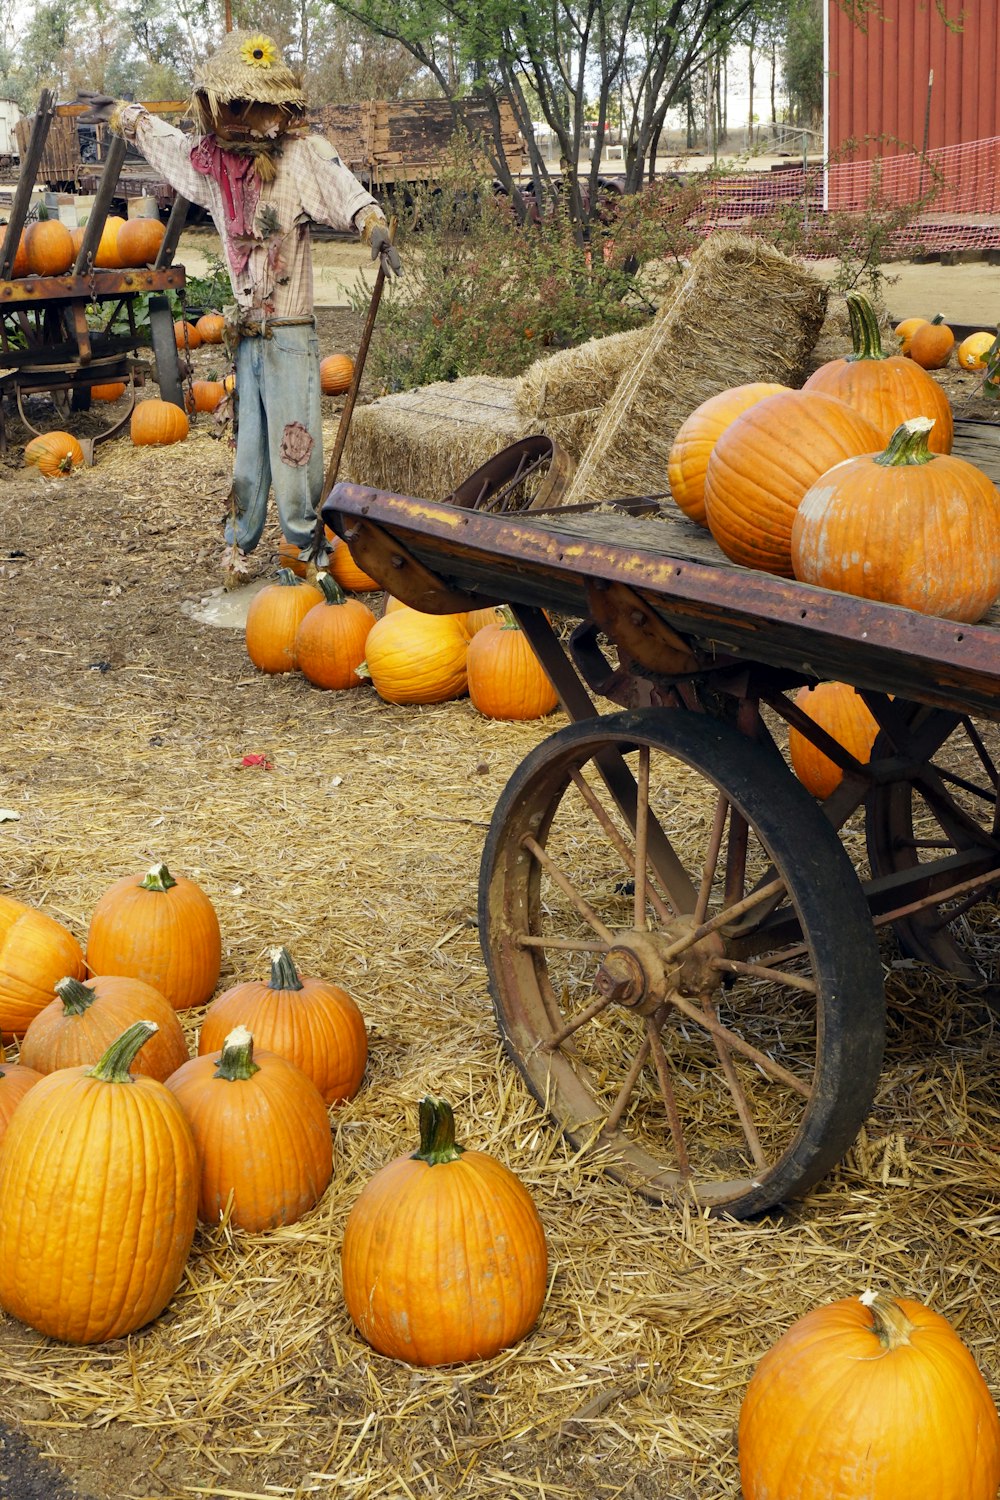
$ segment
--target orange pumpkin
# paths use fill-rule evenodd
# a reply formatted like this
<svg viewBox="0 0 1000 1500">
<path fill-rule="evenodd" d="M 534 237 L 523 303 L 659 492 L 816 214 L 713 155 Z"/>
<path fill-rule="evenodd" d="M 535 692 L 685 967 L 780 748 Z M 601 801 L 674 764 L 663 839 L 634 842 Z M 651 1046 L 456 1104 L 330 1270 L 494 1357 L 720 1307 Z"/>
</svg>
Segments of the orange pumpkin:
<svg viewBox="0 0 1000 1500">
<path fill-rule="evenodd" d="M 934 422 L 930 443 L 933 452 L 951 453 L 954 432 L 952 410 L 948 397 L 941 385 L 914 360 L 883 354 L 877 319 L 871 302 L 859 292 L 849 291 L 846 298 L 851 320 L 853 353 L 846 358 L 833 360 L 821 366 L 804 384 L 803 390 L 821 392 L 845 401 L 869 419 L 878 431 L 881 443 L 886 443 L 900 423 L 910 417 L 925 416 Z"/>
<path fill-rule="evenodd" d="M 527 720 L 542 717 L 558 705 L 558 696 L 531 645 L 508 607 L 503 605 L 497 612 L 500 618 L 480 629 L 470 640 L 467 653 L 468 691 L 473 706 L 486 717 L 502 720 Z"/>
<path fill-rule="evenodd" d="M 137 446 L 163 446 L 182 441 L 188 436 L 190 425 L 187 413 L 173 403 L 156 398 L 150 398 L 137 403 L 133 411 L 130 422 L 130 433 L 133 444 Z"/>
<path fill-rule="evenodd" d="M 225 318 L 220 313 L 205 313 L 197 319 L 195 327 L 204 344 L 220 344 L 223 340 L 225 325 Z"/>
<path fill-rule="evenodd" d="M 327 527 L 327 538 L 331 543 L 331 550 L 328 563 L 328 570 L 338 584 L 347 592 L 369 592 L 377 590 L 382 586 L 356 563 L 348 545 L 340 538 L 333 535 Z"/>
<path fill-rule="evenodd" d="M 708 461 L 705 492 L 709 529 L 727 557 L 746 566 L 792 577 L 791 544 L 792 521 L 804 494 L 825 472 L 848 457 L 879 451 L 882 445 L 877 429 L 866 417 L 838 399 L 819 392 L 789 391 L 763 399 L 744 412 L 719 436 Z"/>
<path fill-rule="evenodd" d="M 97 1062 L 114 1040 L 134 1021 L 145 1020 L 155 1023 L 157 1030 L 137 1053 L 132 1070 L 165 1081 L 188 1057 L 188 1047 L 176 1012 L 162 994 L 151 985 L 133 977 L 106 975 L 82 981 L 66 976 L 55 985 L 56 996 L 31 1022 L 21 1043 L 21 1061 L 41 1074 Z"/>
<path fill-rule="evenodd" d="M 119 254 L 119 236 L 127 221 L 118 216 L 111 215 L 105 220 L 98 245 L 94 255 L 93 267 L 101 269 L 123 269 L 123 263 Z"/>
<path fill-rule="evenodd" d="M 175 342 L 178 349 L 186 349 L 193 350 L 199 348 L 202 343 L 202 338 L 195 324 L 182 319 L 174 323 Z"/>
<path fill-rule="evenodd" d="M 47 477 L 67 476 L 75 467 L 84 465 L 84 455 L 82 447 L 76 438 L 67 432 L 55 431 L 32 438 L 25 447 L 24 458 L 26 465 L 37 467 L 40 473 Z"/>
<path fill-rule="evenodd" d="M 753 382 L 726 390 L 704 401 L 685 420 L 677 431 L 668 460 L 668 483 L 673 498 L 682 511 L 703 526 L 707 526 L 704 494 L 707 465 L 713 446 L 722 432 L 741 414 L 759 401 L 788 389 L 785 385 L 763 382 Z"/>
<path fill-rule="evenodd" d="M 270 980 L 247 980 L 232 987 L 214 1000 L 205 1015 L 199 1037 L 198 1053 L 216 1052 L 234 1026 L 241 1024 L 251 1030 L 259 1045 L 291 1061 L 312 1080 L 327 1105 L 353 1098 L 361 1085 L 368 1057 L 367 1034 L 362 1012 L 349 994 L 330 980 L 300 975 L 287 948 L 272 948 Z"/>
<path fill-rule="evenodd" d="M 15 1110 L 29 1090 L 40 1081 L 43 1075 L 27 1065 L 7 1062 L 2 1044 L 0 1046 L 0 1143 L 3 1140 Z"/>
<path fill-rule="evenodd" d="M 420 1103 L 420 1146 L 386 1165 L 370 1179 L 352 1208 L 345 1227 L 341 1255 L 343 1296 L 349 1313 L 361 1335 L 381 1354 L 419 1366 L 435 1366 L 489 1358 L 523 1338 L 535 1324 L 544 1300 L 547 1281 L 547 1252 L 544 1230 L 530 1195 L 513 1173 L 489 1154 L 456 1146 L 453 1113 L 447 1102 L 427 1096 Z"/>
<path fill-rule="evenodd" d="M 75 266 L 77 259 L 82 248 L 85 232 L 85 226 L 72 227 L 70 231 L 71 236 L 73 257 L 73 265 Z"/>
<path fill-rule="evenodd" d="M 955 344 L 954 334 L 951 328 L 942 321 L 942 314 L 937 314 L 934 319 L 924 323 L 914 331 L 910 341 L 909 357 L 925 369 L 936 369 L 945 367 L 948 363 Z"/>
<path fill-rule="evenodd" d="M 466 629 L 459 616 L 437 616 L 403 608 L 383 616 L 371 628 L 366 645 L 366 661 L 358 670 L 360 675 L 369 677 L 380 697 L 394 704 L 426 704 L 446 701 L 460 697 L 467 691 L 467 653 L 469 641 Z"/>
<path fill-rule="evenodd" d="M 26 229 L 26 250 L 29 274 L 48 277 L 63 275 L 71 268 L 74 258 L 72 239 L 69 228 L 56 218 L 33 223 Z"/>
<path fill-rule="evenodd" d="M 877 721 L 852 685 L 833 681 L 799 689 L 793 701 L 803 712 L 861 763 L 867 764 L 879 729 Z M 803 733 L 792 727 L 789 731 L 789 755 L 797 777 L 816 798 L 826 800 L 840 784 L 844 775 L 841 768 L 810 741 Z"/>
<path fill-rule="evenodd" d="M 193 1136 L 179 1104 L 161 1082 L 129 1071 L 137 1051 L 155 1029 L 141 1020 L 124 1032 L 94 1066 L 58 1070 L 34 1085 L 16 1109 L 0 1152 L 0 1304 L 9 1314 L 50 1337 L 73 1344 L 90 1344 L 125 1337 L 161 1313 L 180 1283 L 196 1227 L 198 1162 Z"/>
<path fill-rule="evenodd" d="M 350 386 L 354 371 L 354 362 L 347 354 L 331 354 L 320 361 L 320 373 L 321 389 L 324 394 L 337 395 L 346 392 Z"/>
<path fill-rule="evenodd" d="M 473 637 L 481 630 L 487 626 L 496 623 L 498 619 L 503 618 L 499 614 L 500 606 L 495 605 L 485 607 L 475 610 L 468 611 L 466 615 L 466 625 L 469 636 Z M 388 612 L 388 603 L 385 610 Z"/>
<path fill-rule="evenodd" d="M 294 653 L 298 668 L 309 681 L 321 688 L 339 690 L 360 687 L 361 681 L 356 670 L 364 660 L 367 635 L 376 621 L 372 611 L 360 600 L 346 597 L 341 587 L 329 574 L 321 573 L 317 579 L 324 601 L 313 606 L 299 623 L 294 645 Z"/>
<path fill-rule="evenodd" d="M 929 320 L 915 316 L 903 320 L 895 326 L 894 331 L 900 342 L 900 347 L 899 351 L 902 356 L 908 356 L 913 333 Z"/>
<path fill-rule="evenodd" d="M 749 1383 L 740 1411 L 738 1435 L 740 1475 L 744 1500 L 931 1500 L 994 1500 L 1000 1480 L 1000 1423 L 992 1396 L 968 1349 L 943 1317 L 913 1300 L 868 1293 L 817 1308 L 797 1320 L 759 1362 Z M 919 1408 L 921 1442 L 914 1442 L 913 1412 Z"/>
<path fill-rule="evenodd" d="M 245 627 L 245 637 L 248 655 L 259 671 L 274 674 L 296 670 L 295 639 L 299 624 L 313 606 L 323 601 L 324 595 L 317 586 L 297 578 L 289 568 L 281 568 L 275 583 L 267 585 L 254 596 L 248 610 Z"/>
<path fill-rule="evenodd" d="M 190 878 L 172 875 L 164 863 L 154 865 L 142 878 L 129 874 L 113 884 L 98 900 L 91 918 L 86 954 L 90 973 L 98 975 L 122 975 L 142 980 L 160 992 L 176 1011 L 207 1002 L 216 988 L 221 968 L 221 932 L 214 906 L 204 891 Z"/>
<path fill-rule="evenodd" d="M 282 538 L 279 543 L 278 550 L 279 567 L 287 569 L 294 573 L 297 578 L 307 578 L 309 571 L 309 561 L 301 556 L 299 545 Z"/>
<path fill-rule="evenodd" d="M 191 406 L 195 412 L 213 412 L 227 394 L 221 381 L 195 380 L 191 383 L 190 398 Z"/>
<path fill-rule="evenodd" d="M 930 420 L 917 417 L 899 426 L 884 452 L 856 458 L 820 478 L 802 500 L 792 531 L 792 558 L 796 577 L 805 582 L 947 618 L 971 623 L 979 619 L 1000 595 L 1000 494 L 990 479 L 974 465 L 954 455 L 931 455 L 927 443 Z"/>
<path fill-rule="evenodd" d="M 91 386 L 90 395 L 92 400 L 111 402 L 118 400 L 125 394 L 126 386 L 124 382 L 109 382 Z"/>
<path fill-rule="evenodd" d="M 958 365 L 964 369 L 978 372 L 984 370 L 987 364 L 987 355 L 997 341 L 997 334 L 982 331 L 969 334 L 959 346 L 956 357 Z"/>
<path fill-rule="evenodd" d="M 319 1201 L 333 1174 L 332 1138 L 326 1107 L 314 1083 L 293 1063 L 271 1051 L 255 1049 L 251 1031 L 239 1025 L 228 1034 L 221 1049 L 188 1060 L 166 1083 L 190 1123 L 198 1152 L 198 1217 L 207 1224 L 219 1224 L 231 1201 L 230 1222 L 243 1230 L 261 1231 L 296 1222 Z"/>
<path fill-rule="evenodd" d="M 84 955 L 74 935 L 52 917 L 8 895 L 0 894 L 0 1030 L 4 1039 L 23 1034 L 31 1021 L 51 1000 L 56 982 L 65 975 L 80 979 L 85 973 Z"/>
<path fill-rule="evenodd" d="M 30 272 L 30 268 L 27 251 L 27 240 L 26 231 L 21 231 L 11 271 L 11 278 L 21 278 L 27 276 Z"/>
<path fill-rule="evenodd" d="M 124 222 L 118 231 L 116 246 L 118 260 L 121 267 L 143 267 L 151 264 L 155 261 L 165 235 L 165 225 L 156 217 L 135 217 Z"/>
</svg>

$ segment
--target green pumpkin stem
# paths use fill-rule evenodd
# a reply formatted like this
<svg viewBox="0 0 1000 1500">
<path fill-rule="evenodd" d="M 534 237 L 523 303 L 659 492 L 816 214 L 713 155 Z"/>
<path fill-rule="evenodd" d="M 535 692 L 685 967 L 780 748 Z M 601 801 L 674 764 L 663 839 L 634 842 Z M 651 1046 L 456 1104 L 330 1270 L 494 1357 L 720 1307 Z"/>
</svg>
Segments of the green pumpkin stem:
<svg viewBox="0 0 1000 1500">
<path fill-rule="evenodd" d="M 928 448 L 928 436 L 934 424 L 934 420 L 926 417 L 915 417 L 902 422 L 892 434 L 884 452 L 875 456 L 874 462 L 886 467 L 903 466 L 918 466 L 932 461 L 936 456 Z"/>
<path fill-rule="evenodd" d="M 300 580 L 292 570 L 288 568 L 283 567 L 278 570 L 277 577 L 277 584 L 283 586 L 297 586 Z"/>
<path fill-rule="evenodd" d="M 497 607 L 497 613 L 501 617 L 499 621 L 501 629 L 509 629 L 518 630 L 521 628 L 513 613 L 509 605 L 502 604 Z"/>
<path fill-rule="evenodd" d="M 301 979 L 291 955 L 285 947 L 277 946 L 270 949 L 271 970 L 269 988 L 276 991 L 290 991 L 301 990 L 303 986 Z"/>
<path fill-rule="evenodd" d="M 346 596 L 344 591 L 334 578 L 328 573 L 322 572 L 317 575 L 316 582 L 323 593 L 327 603 L 333 605 L 343 605 L 346 601 Z"/>
<path fill-rule="evenodd" d="M 253 1061 L 253 1036 L 245 1026 L 239 1025 L 233 1029 L 225 1039 L 214 1077 L 230 1081 L 247 1081 L 260 1071 L 259 1065 Z"/>
<path fill-rule="evenodd" d="M 57 982 L 54 987 L 56 993 L 62 1001 L 64 1014 L 68 1016 L 78 1016 L 83 1014 L 97 998 L 96 991 L 71 976 L 66 976 Z"/>
<path fill-rule="evenodd" d="M 137 1054 L 146 1041 L 158 1031 L 156 1023 L 140 1020 L 130 1025 L 108 1048 L 96 1064 L 88 1070 L 89 1075 L 102 1081 L 112 1083 L 128 1083 L 133 1081 L 130 1069 Z"/>
<path fill-rule="evenodd" d="M 421 1160 L 432 1166 L 457 1160 L 465 1149 L 456 1143 L 454 1115 L 450 1104 L 441 1099 L 427 1096 L 420 1101 L 419 1110 L 420 1136 L 420 1148 L 411 1158 L 415 1160 Z"/>
<path fill-rule="evenodd" d="M 866 1292 L 859 1298 L 871 1313 L 874 1331 L 884 1349 L 890 1351 L 909 1344 L 915 1326 L 899 1305 L 896 1300 L 882 1293 Z"/>
<path fill-rule="evenodd" d="M 149 891 L 166 892 L 177 884 L 164 863 L 152 866 L 140 884 L 141 888 Z"/>
<path fill-rule="evenodd" d="M 850 323 L 853 351 L 847 357 L 848 363 L 863 360 L 881 360 L 888 357 L 882 347 L 881 337 L 876 314 L 871 302 L 863 293 L 852 290 L 845 293 Z"/>
</svg>

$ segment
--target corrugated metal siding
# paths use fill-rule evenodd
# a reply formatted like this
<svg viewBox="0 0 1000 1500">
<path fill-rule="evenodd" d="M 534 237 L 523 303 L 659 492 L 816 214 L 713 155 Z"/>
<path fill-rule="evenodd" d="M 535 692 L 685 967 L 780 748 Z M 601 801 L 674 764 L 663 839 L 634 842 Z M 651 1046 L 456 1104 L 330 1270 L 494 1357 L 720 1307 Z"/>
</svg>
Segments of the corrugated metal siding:
<svg viewBox="0 0 1000 1500">
<path fill-rule="evenodd" d="M 961 31 L 952 31 L 941 17 L 937 0 L 880 0 L 881 17 L 871 15 L 864 33 L 848 19 L 836 0 L 828 0 L 829 52 L 828 137 L 831 159 L 869 159 L 923 146 L 929 74 L 933 70 L 927 138 L 928 149 L 1000 136 L 1000 0 L 942 0 L 946 15 L 961 23 Z M 859 144 L 845 158 L 845 143 L 852 140 Z"/>
</svg>

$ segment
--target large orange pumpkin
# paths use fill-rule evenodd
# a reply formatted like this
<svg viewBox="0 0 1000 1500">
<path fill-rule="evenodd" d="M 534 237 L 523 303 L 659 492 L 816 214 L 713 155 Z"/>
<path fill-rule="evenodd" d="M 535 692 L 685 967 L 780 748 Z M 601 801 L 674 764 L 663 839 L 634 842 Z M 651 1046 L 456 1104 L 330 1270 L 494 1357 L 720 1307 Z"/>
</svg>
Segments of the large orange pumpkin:
<svg viewBox="0 0 1000 1500">
<path fill-rule="evenodd" d="M 5 1039 L 23 1035 L 31 1021 L 51 1000 L 57 981 L 67 975 L 80 979 L 86 971 L 83 952 L 74 935 L 54 918 L 8 895 L 0 894 L 0 1032 Z"/>
<path fill-rule="evenodd" d="M 72 237 L 69 228 L 58 219 L 49 219 L 33 223 L 26 229 L 26 250 L 29 274 L 49 277 L 63 275 L 71 268 L 74 258 Z"/>
<path fill-rule="evenodd" d="M 150 398 L 136 403 L 130 419 L 130 437 L 135 446 L 167 446 L 186 439 L 190 429 L 188 414 L 173 403 L 156 398 Z"/>
<path fill-rule="evenodd" d="M 30 272 L 30 268 L 27 251 L 27 238 L 26 231 L 22 231 L 16 249 L 11 271 L 11 279 L 26 277 Z"/>
<path fill-rule="evenodd" d="M 41 1073 L 22 1063 L 12 1063 L 7 1061 L 2 1045 L 0 1045 L 0 1142 L 2 1142 L 14 1112 L 28 1091 L 43 1078 Z"/>
<path fill-rule="evenodd" d="M 123 1033 L 94 1066 L 58 1070 L 35 1085 L 21 1102 L 10 1123 L 0 1158 L 0 1304 L 8 1313 L 50 1337 L 74 1344 L 89 1344 L 124 1337 L 160 1314 L 179 1286 L 196 1227 L 198 1167 L 194 1139 L 180 1105 L 160 1081 L 129 1072 L 135 1054 L 155 1028 L 140 1020 Z"/>
<path fill-rule="evenodd" d="M 186 1040 L 176 1012 L 162 994 L 150 984 L 132 977 L 105 974 L 82 981 L 66 976 L 55 985 L 56 996 L 31 1022 L 21 1043 L 21 1062 L 44 1075 L 62 1068 L 95 1064 L 115 1039 L 136 1020 L 155 1022 L 157 1030 L 139 1050 L 131 1070 L 165 1081 L 189 1056 Z"/>
<path fill-rule="evenodd" d="M 329 574 L 321 573 L 316 580 L 325 598 L 310 609 L 298 626 L 294 644 L 294 655 L 298 668 L 311 683 L 324 689 L 339 690 L 359 687 L 361 682 L 356 669 L 364 661 L 367 637 L 376 620 L 372 612 L 360 599 L 348 598 L 340 586 Z"/>
<path fill-rule="evenodd" d="M 190 401 L 189 408 L 197 412 L 206 413 L 213 412 L 226 395 L 225 389 L 221 381 L 202 380 L 192 380 L 190 391 Z"/>
<path fill-rule="evenodd" d="M 799 689 L 793 700 L 803 712 L 861 763 L 869 762 L 872 747 L 879 731 L 878 723 L 855 688 L 848 684 L 830 681 Z M 840 784 L 844 775 L 841 768 L 810 741 L 803 733 L 792 727 L 789 732 L 789 753 L 793 768 L 799 779 L 816 798 L 827 799 Z"/>
<path fill-rule="evenodd" d="M 933 452 L 951 453 L 954 431 L 951 404 L 942 386 L 915 361 L 898 355 L 888 356 L 883 354 L 877 318 L 869 300 L 859 292 L 849 291 L 846 296 L 852 327 L 853 351 L 848 357 L 828 362 L 815 371 L 804 384 L 803 390 L 821 392 L 843 400 L 867 417 L 877 429 L 881 442 L 886 443 L 901 422 L 911 417 L 926 416 L 934 422 L 930 443 Z"/>
<path fill-rule="evenodd" d="M 682 511 L 700 524 L 707 526 L 705 511 L 705 477 L 710 454 L 720 434 L 741 414 L 759 401 L 788 389 L 785 385 L 763 382 L 753 382 L 728 389 L 704 401 L 687 417 L 678 430 L 671 448 L 668 463 L 668 483 L 673 498 Z"/>
<path fill-rule="evenodd" d="M 420 1147 L 383 1167 L 367 1184 L 351 1209 L 345 1228 L 341 1255 L 343 1292 L 348 1311 L 362 1336 L 380 1353 L 419 1366 L 434 1366 L 488 1358 L 521 1339 L 536 1323 L 546 1292 L 547 1254 L 543 1227 L 529 1193 L 511 1171 L 488 1154 L 456 1146 L 453 1114 L 447 1102 L 427 1096 L 420 1104 Z"/>
<path fill-rule="evenodd" d="M 358 675 L 369 676 L 379 695 L 388 702 L 399 704 L 426 704 L 447 701 L 462 696 L 467 690 L 467 666 L 468 634 L 462 617 L 455 615 L 436 616 L 409 609 L 400 609 L 385 615 L 372 626 L 366 644 L 366 660 Z"/>
<path fill-rule="evenodd" d="M 912 334 L 909 347 L 909 357 L 925 369 L 938 369 L 947 365 L 955 345 L 954 333 L 950 327 L 944 323 L 941 314 L 937 314 L 934 318 L 921 324 Z"/>
<path fill-rule="evenodd" d="M 338 395 L 346 392 L 350 386 L 354 371 L 354 364 L 350 356 L 341 353 L 327 356 L 320 361 L 321 388 L 324 394 Z"/>
<path fill-rule="evenodd" d="M 181 319 L 174 322 L 175 343 L 179 350 L 193 350 L 199 348 L 203 343 L 202 337 L 195 323 Z"/>
<path fill-rule="evenodd" d="M 357 564 L 349 547 L 342 539 L 331 534 L 327 528 L 327 538 L 331 546 L 328 564 L 328 570 L 337 583 L 347 592 L 367 592 L 376 591 L 381 588 L 380 584 Z"/>
<path fill-rule="evenodd" d="M 222 314 L 211 312 L 200 316 L 195 323 L 195 327 L 203 343 L 212 344 L 222 344 L 225 327 L 225 319 Z"/>
<path fill-rule="evenodd" d="M 900 425 L 884 452 L 855 458 L 820 478 L 804 497 L 794 520 L 791 546 L 795 577 L 805 582 L 955 620 L 975 622 L 1000 595 L 1000 494 L 990 479 L 974 465 L 954 455 L 931 454 L 927 446 L 929 419 L 915 418 Z"/>
<path fill-rule="evenodd" d="M 218 1224 L 231 1200 L 230 1223 L 248 1231 L 260 1231 L 295 1222 L 317 1203 L 331 1180 L 333 1164 L 332 1135 L 325 1105 L 315 1084 L 293 1063 L 275 1053 L 254 1048 L 254 1038 L 245 1026 L 236 1026 L 226 1038 L 221 1049 L 189 1060 L 166 1082 L 190 1124 L 199 1155 L 198 1216 L 206 1224 Z"/>
<path fill-rule="evenodd" d="M 37 467 L 40 473 L 47 477 L 59 477 L 69 475 L 75 467 L 84 465 L 84 452 L 79 442 L 72 434 L 62 431 L 53 431 L 35 437 L 28 442 L 24 450 L 25 465 Z"/>
<path fill-rule="evenodd" d="M 118 381 L 99 384 L 90 387 L 90 395 L 92 400 L 107 402 L 112 402 L 118 400 L 124 395 L 126 388 L 125 382 Z"/>
<path fill-rule="evenodd" d="M 913 333 L 928 320 L 917 315 L 903 320 L 895 326 L 894 331 L 900 343 L 899 353 L 903 356 L 908 356 Z"/>
<path fill-rule="evenodd" d="M 199 1036 L 199 1053 L 217 1051 L 232 1028 L 241 1023 L 252 1032 L 259 1045 L 291 1061 L 313 1081 L 327 1105 L 352 1098 L 360 1087 L 368 1057 L 367 1033 L 362 1013 L 350 995 L 330 980 L 300 975 L 288 950 L 280 946 L 272 949 L 270 980 L 244 980 L 217 997 L 206 1013 Z"/>
<path fill-rule="evenodd" d="M 323 602 L 324 595 L 316 585 L 299 579 L 289 568 L 280 568 L 275 583 L 267 585 L 254 596 L 249 607 L 245 624 L 245 638 L 248 655 L 258 670 L 272 674 L 294 671 L 296 667 L 295 648 L 296 634 L 301 621 L 313 606 Z"/>
<path fill-rule="evenodd" d="M 558 696 L 527 637 L 520 628 L 509 607 L 503 606 L 497 612 L 499 617 L 473 635 L 468 645 L 467 658 L 468 691 L 472 704 L 484 716 L 500 720 L 527 720 L 542 717 L 558 706 Z"/>
<path fill-rule="evenodd" d="M 91 918 L 87 947 L 87 963 L 92 975 L 127 975 L 145 981 L 164 996 L 175 1010 L 206 1003 L 216 988 L 221 968 L 221 934 L 217 915 L 209 897 L 194 881 L 182 875 L 173 876 L 163 863 L 155 865 L 142 877 L 129 875 L 114 883 L 98 900 Z"/>
<path fill-rule="evenodd" d="M 165 235 L 165 225 L 156 217 L 136 217 L 123 222 L 117 233 L 116 248 L 118 262 L 121 267 L 142 267 L 152 264 L 155 260 Z"/>
<path fill-rule="evenodd" d="M 1000 1479 L 1000 1422 L 991 1394 L 968 1349 L 945 1319 L 917 1301 L 868 1293 L 817 1308 L 798 1319 L 760 1361 L 748 1386 L 739 1417 L 739 1461 L 743 1500 L 967 1500 L 995 1500 Z"/>
<path fill-rule="evenodd" d="M 105 220 L 97 248 L 94 254 L 93 267 L 103 269 L 121 269 L 124 265 L 120 258 L 118 244 L 120 231 L 126 226 L 126 221 L 119 216 L 111 215 Z"/>
</svg>

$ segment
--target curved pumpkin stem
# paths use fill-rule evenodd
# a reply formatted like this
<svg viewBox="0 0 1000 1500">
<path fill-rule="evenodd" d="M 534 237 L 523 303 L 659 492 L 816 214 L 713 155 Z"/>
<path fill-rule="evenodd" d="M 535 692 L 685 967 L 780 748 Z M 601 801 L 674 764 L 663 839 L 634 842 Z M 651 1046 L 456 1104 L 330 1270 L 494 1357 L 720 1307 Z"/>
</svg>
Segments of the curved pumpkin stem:
<svg viewBox="0 0 1000 1500">
<path fill-rule="evenodd" d="M 875 310 L 870 301 L 863 293 L 851 289 L 845 297 L 849 314 L 853 351 L 846 357 L 849 363 L 864 360 L 881 360 L 888 357 L 882 348 L 881 337 Z"/>
<path fill-rule="evenodd" d="M 332 605 L 343 605 L 346 601 L 346 595 L 344 591 L 334 578 L 329 573 L 321 572 L 316 576 L 316 583 L 325 596 L 325 602 Z"/>
<path fill-rule="evenodd" d="M 270 949 L 271 970 L 269 988 L 276 991 L 290 991 L 301 990 L 303 986 L 301 979 L 291 955 L 287 949 L 281 946 L 277 946 Z"/>
<path fill-rule="evenodd" d="M 283 586 L 297 586 L 300 580 L 291 569 L 282 567 L 278 570 L 277 577 L 277 584 Z"/>
<path fill-rule="evenodd" d="M 520 626 L 508 604 L 502 604 L 497 607 L 497 614 L 501 617 L 499 622 L 501 629 L 507 629 L 520 630 Z"/>
<path fill-rule="evenodd" d="M 911 1342 L 910 1336 L 916 1327 L 894 1299 L 882 1293 L 867 1292 L 861 1295 L 860 1301 L 871 1311 L 874 1331 L 884 1349 L 888 1351 L 907 1345 Z"/>
<path fill-rule="evenodd" d="M 230 1081 L 247 1081 L 261 1069 L 253 1060 L 253 1036 L 245 1026 L 239 1025 L 226 1037 L 214 1077 Z"/>
<path fill-rule="evenodd" d="M 148 1039 L 158 1031 L 156 1023 L 140 1020 L 130 1025 L 108 1048 L 96 1064 L 88 1070 L 89 1076 L 110 1083 L 133 1083 L 130 1067 L 140 1049 Z"/>
<path fill-rule="evenodd" d="M 152 866 L 140 884 L 140 888 L 151 891 L 166 892 L 177 884 L 164 863 Z"/>
<path fill-rule="evenodd" d="M 892 434 L 884 452 L 874 457 L 874 462 L 886 467 L 903 466 L 918 466 L 932 461 L 936 457 L 928 448 L 928 436 L 934 424 L 934 420 L 926 417 L 915 417 L 902 422 Z"/>
<path fill-rule="evenodd" d="M 420 1136 L 420 1148 L 410 1159 L 425 1161 L 430 1167 L 459 1159 L 464 1149 L 455 1142 L 455 1125 L 453 1112 L 450 1104 L 441 1099 L 427 1095 L 420 1103 L 419 1110 Z"/>
<path fill-rule="evenodd" d="M 65 1016 L 82 1015 L 97 998 L 96 991 L 75 978 L 68 975 L 57 982 L 53 988 L 62 1001 Z"/>
</svg>

